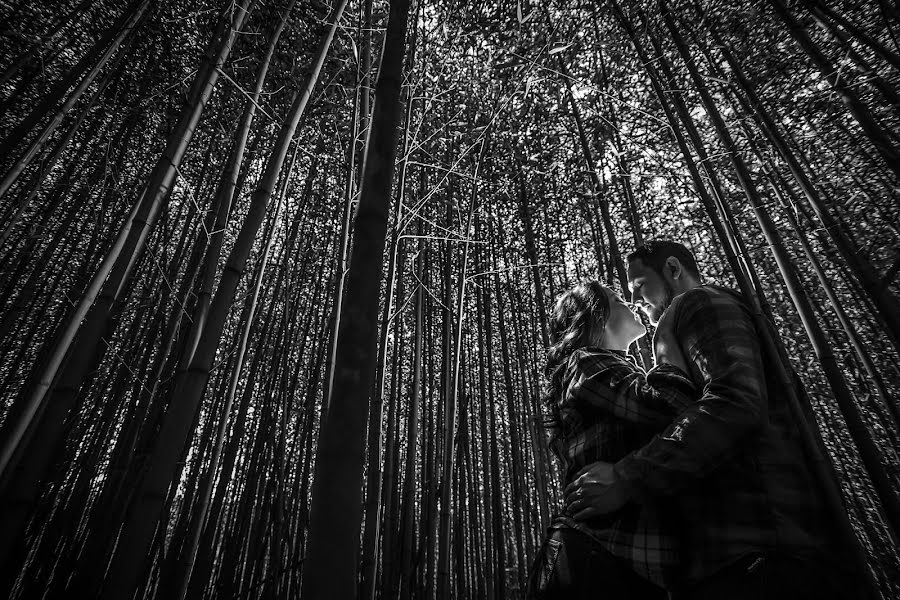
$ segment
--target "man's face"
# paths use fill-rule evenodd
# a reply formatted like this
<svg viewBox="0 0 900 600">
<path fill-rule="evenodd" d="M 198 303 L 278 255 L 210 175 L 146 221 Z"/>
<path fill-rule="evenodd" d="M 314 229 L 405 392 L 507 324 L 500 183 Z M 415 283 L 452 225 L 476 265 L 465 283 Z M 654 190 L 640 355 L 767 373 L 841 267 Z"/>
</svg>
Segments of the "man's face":
<svg viewBox="0 0 900 600">
<path fill-rule="evenodd" d="M 635 259 L 628 264 L 628 274 L 629 287 L 632 293 L 632 302 L 640 306 L 655 327 L 663 313 L 670 304 L 674 296 L 671 285 L 659 274 L 649 267 L 640 259 Z"/>
</svg>

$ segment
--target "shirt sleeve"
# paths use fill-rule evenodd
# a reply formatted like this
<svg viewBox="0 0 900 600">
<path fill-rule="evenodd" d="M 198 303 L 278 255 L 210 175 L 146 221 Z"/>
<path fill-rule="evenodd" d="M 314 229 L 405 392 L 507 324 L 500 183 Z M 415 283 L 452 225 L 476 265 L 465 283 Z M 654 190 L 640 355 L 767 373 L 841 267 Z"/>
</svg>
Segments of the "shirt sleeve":
<svg viewBox="0 0 900 600">
<path fill-rule="evenodd" d="M 576 359 L 576 373 L 569 387 L 569 396 L 573 404 L 587 404 L 628 422 L 651 426 L 660 429 L 668 425 L 677 414 L 693 403 L 699 393 L 686 373 L 672 365 L 661 365 L 646 373 L 626 358 L 600 354 L 580 354 Z"/>
<path fill-rule="evenodd" d="M 675 310 L 675 333 L 695 381 L 702 384 L 702 395 L 698 400 L 677 416 L 671 424 L 644 447 L 628 455 L 616 464 L 615 471 L 637 500 L 674 493 L 691 482 L 704 476 L 734 456 L 747 437 L 763 425 L 767 417 L 767 398 L 759 339 L 751 316 L 743 304 L 729 294 L 698 287 L 676 298 L 669 310 Z"/>
</svg>

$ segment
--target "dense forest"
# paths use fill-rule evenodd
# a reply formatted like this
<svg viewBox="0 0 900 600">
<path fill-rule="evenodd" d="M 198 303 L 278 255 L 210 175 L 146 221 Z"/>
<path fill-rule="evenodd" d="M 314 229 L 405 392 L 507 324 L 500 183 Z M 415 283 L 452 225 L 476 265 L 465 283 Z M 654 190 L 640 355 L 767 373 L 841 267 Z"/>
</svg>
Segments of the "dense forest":
<svg viewBox="0 0 900 600">
<path fill-rule="evenodd" d="M 587 275 L 627 292 L 623 256 L 647 238 L 678 239 L 693 249 L 708 280 L 741 289 L 772 319 L 808 395 L 849 519 L 882 597 L 900 596 L 900 3 L 890 0 L 608 0 L 603 2 L 323 0 L 3 0 L 0 7 L 0 594 L 15 598 L 519 598 L 544 529 L 561 502 L 559 465 L 548 450 L 542 397 L 547 314 L 559 293 Z"/>
</svg>

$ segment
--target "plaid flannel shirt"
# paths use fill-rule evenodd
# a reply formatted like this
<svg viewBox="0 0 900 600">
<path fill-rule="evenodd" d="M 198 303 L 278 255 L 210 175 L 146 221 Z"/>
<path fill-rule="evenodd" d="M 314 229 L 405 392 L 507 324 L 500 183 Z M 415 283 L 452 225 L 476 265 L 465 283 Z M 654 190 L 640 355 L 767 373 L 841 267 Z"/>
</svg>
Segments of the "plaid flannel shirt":
<svg viewBox="0 0 900 600">
<path fill-rule="evenodd" d="M 701 580 L 746 554 L 763 551 L 779 551 L 799 556 L 815 556 L 824 542 L 824 507 L 815 494 L 814 480 L 805 465 L 800 438 L 790 418 L 787 403 L 774 377 L 773 362 L 777 357 L 763 356 L 759 334 L 749 309 L 734 291 L 703 285 L 675 298 L 664 318 L 674 318 L 674 334 L 687 361 L 692 379 L 703 394 L 647 445 L 617 463 L 616 470 L 638 500 L 666 501 L 678 511 L 680 544 L 686 562 L 688 582 Z"/>
<path fill-rule="evenodd" d="M 580 469 L 596 461 L 615 462 L 649 441 L 655 433 L 663 430 L 681 410 L 692 404 L 698 392 L 685 373 L 670 365 L 662 365 L 646 374 L 625 352 L 596 348 L 579 349 L 570 357 L 564 379 L 566 390 L 560 402 L 561 427 L 560 432 L 561 452 L 565 467 L 565 483 L 569 484 Z M 660 510 L 651 503 L 640 504 L 631 502 L 614 514 L 582 522 L 562 514 L 556 523 L 579 530 L 588 535 L 613 554 L 623 559 L 641 576 L 664 587 L 671 587 L 677 580 L 681 565 L 674 538 L 668 531 Z"/>
</svg>

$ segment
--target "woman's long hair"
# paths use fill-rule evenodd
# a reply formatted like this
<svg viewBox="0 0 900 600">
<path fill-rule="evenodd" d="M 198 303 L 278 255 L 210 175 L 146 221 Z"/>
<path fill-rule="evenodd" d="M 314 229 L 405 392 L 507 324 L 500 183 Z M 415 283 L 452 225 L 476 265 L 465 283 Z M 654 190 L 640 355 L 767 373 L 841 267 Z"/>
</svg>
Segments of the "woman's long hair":
<svg viewBox="0 0 900 600">
<path fill-rule="evenodd" d="M 563 392 L 563 379 L 569 358 L 575 350 L 590 345 L 593 333 L 604 329 L 610 313 L 610 306 L 606 288 L 596 280 L 585 280 L 559 296 L 548 323 L 550 344 L 548 351 L 544 373 L 547 380 L 546 394 L 543 400 L 549 410 L 549 417 L 546 422 L 546 427 L 551 431 L 550 448 L 562 459 L 559 446 L 561 427 L 561 422 L 559 405 Z"/>
</svg>

